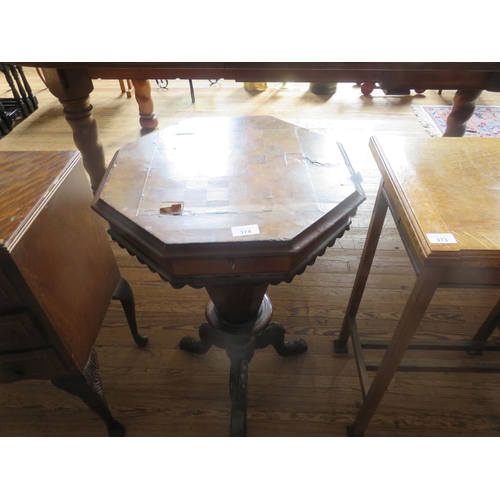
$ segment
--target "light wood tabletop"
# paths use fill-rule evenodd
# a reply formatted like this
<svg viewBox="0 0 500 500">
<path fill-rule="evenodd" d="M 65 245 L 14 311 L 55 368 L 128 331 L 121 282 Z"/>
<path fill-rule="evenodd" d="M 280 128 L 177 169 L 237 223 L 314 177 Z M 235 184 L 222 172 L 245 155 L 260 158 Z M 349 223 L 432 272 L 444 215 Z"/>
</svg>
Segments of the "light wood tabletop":
<svg viewBox="0 0 500 500">
<path fill-rule="evenodd" d="M 385 189 L 390 192 L 395 209 L 405 211 L 401 216 L 411 224 L 412 231 L 418 239 L 421 250 L 421 257 L 426 259 L 428 265 L 436 259 L 441 263 L 443 258 L 457 258 L 458 252 L 461 259 L 477 258 L 479 251 L 482 258 L 489 257 L 498 259 L 500 247 L 500 144 L 494 140 L 478 138 L 448 138 L 442 141 L 438 138 L 397 140 L 386 137 L 371 139 L 370 146 L 385 182 Z M 453 234 L 457 243 L 447 243 L 432 234 Z"/>
<path fill-rule="evenodd" d="M 402 361 L 408 348 L 465 350 L 477 356 L 485 350 L 499 350 L 498 343 L 486 342 L 499 323 L 500 315 L 500 300 L 470 341 L 452 342 L 412 342 L 413 337 L 438 287 L 500 287 L 500 200 L 498 196 L 500 185 L 500 142 L 493 139 L 473 138 L 374 138 L 370 139 L 370 147 L 382 176 L 366 241 L 349 303 L 339 337 L 335 342 L 336 352 L 346 352 L 348 337 L 352 338 L 364 402 L 350 431 L 355 435 L 363 435 L 397 369 L 432 371 L 500 371 L 500 364 L 473 363 L 468 365 L 462 360 L 455 364 L 406 366 Z M 391 213 L 417 275 L 412 291 L 390 342 L 362 342 L 356 326 L 356 317 L 367 281 L 388 208 Z M 365 362 L 362 348 L 381 348 L 385 346 L 387 350 L 380 364 Z M 367 370 L 377 370 L 374 379 L 370 382 Z"/>
</svg>

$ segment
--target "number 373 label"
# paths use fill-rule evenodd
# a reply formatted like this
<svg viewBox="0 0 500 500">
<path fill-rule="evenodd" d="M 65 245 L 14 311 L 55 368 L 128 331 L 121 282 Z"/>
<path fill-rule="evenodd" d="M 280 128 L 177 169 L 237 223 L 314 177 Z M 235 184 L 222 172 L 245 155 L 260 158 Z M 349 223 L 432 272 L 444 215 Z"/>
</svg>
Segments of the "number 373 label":
<svg viewBox="0 0 500 500">
<path fill-rule="evenodd" d="M 449 233 L 427 233 L 426 235 L 430 243 L 441 244 L 452 244 L 457 243 L 457 241 L 453 235 Z"/>
<path fill-rule="evenodd" d="M 239 226 L 235 227 L 231 227 L 231 229 L 233 237 L 245 236 L 250 235 L 260 234 L 259 226 L 255 224 L 253 225 Z"/>
</svg>

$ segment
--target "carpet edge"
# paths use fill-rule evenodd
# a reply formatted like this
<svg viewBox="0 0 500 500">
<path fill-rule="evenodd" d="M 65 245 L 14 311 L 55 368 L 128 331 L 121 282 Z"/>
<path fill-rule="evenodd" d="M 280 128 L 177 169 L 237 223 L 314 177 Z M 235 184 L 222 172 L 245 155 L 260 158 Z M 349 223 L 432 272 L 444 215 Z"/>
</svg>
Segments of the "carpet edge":
<svg viewBox="0 0 500 500">
<path fill-rule="evenodd" d="M 410 105 L 415 115 L 422 126 L 427 132 L 431 137 L 441 137 L 442 134 L 437 125 L 433 123 L 428 114 L 423 110 L 424 106 L 416 105 Z"/>
</svg>

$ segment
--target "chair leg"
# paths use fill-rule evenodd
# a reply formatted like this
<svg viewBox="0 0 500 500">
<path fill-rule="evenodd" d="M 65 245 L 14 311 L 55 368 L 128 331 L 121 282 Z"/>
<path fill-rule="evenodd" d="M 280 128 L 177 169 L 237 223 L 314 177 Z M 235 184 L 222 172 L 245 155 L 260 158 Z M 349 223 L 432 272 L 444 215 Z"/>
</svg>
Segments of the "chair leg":
<svg viewBox="0 0 500 500">
<path fill-rule="evenodd" d="M 195 102 L 195 96 L 193 84 L 191 79 L 189 79 L 190 91 L 192 101 L 193 105 Z"/>
<path fill-rule="evenodd" d="M 133 87 L 132 80 L 128 79 L 127 80 L 127 91 L 126 89 L 127 98 L 131 98 L 133 93 Z"/>
<path fill-rule="evenodd" d="M 119 83 L 121 91 L 122 94 L 126 93 L 128 99 L 132 97 L 133 88 L 132 81 L 129 79 L 126 80 L 126 87 L 125 85 L 125 81 L 121 79 L 119 79 Z"/>
</svg>

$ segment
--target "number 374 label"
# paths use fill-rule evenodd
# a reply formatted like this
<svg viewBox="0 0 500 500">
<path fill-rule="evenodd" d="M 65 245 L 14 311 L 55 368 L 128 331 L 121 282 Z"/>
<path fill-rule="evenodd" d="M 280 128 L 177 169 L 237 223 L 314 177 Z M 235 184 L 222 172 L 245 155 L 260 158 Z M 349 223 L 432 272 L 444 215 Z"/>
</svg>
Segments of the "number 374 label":
<svg viewBox="0 0 500 500">
<path fill-rule="evenodd" d="M 260 234 L 260 231 L 258 225 L 254 224 L 253 225 L 239 226 L 235 227 L 231 227 L 231 229 L 233 237 L 245 236 L 250 235 Z"/>
<path fill-rule="evenodd" d="M 430 243 L 441 244 L 452 244 L 457 243 L 457 241 L 453 235 L 449 233 L 427 233 L 426 235 Z"/>
</svg>

